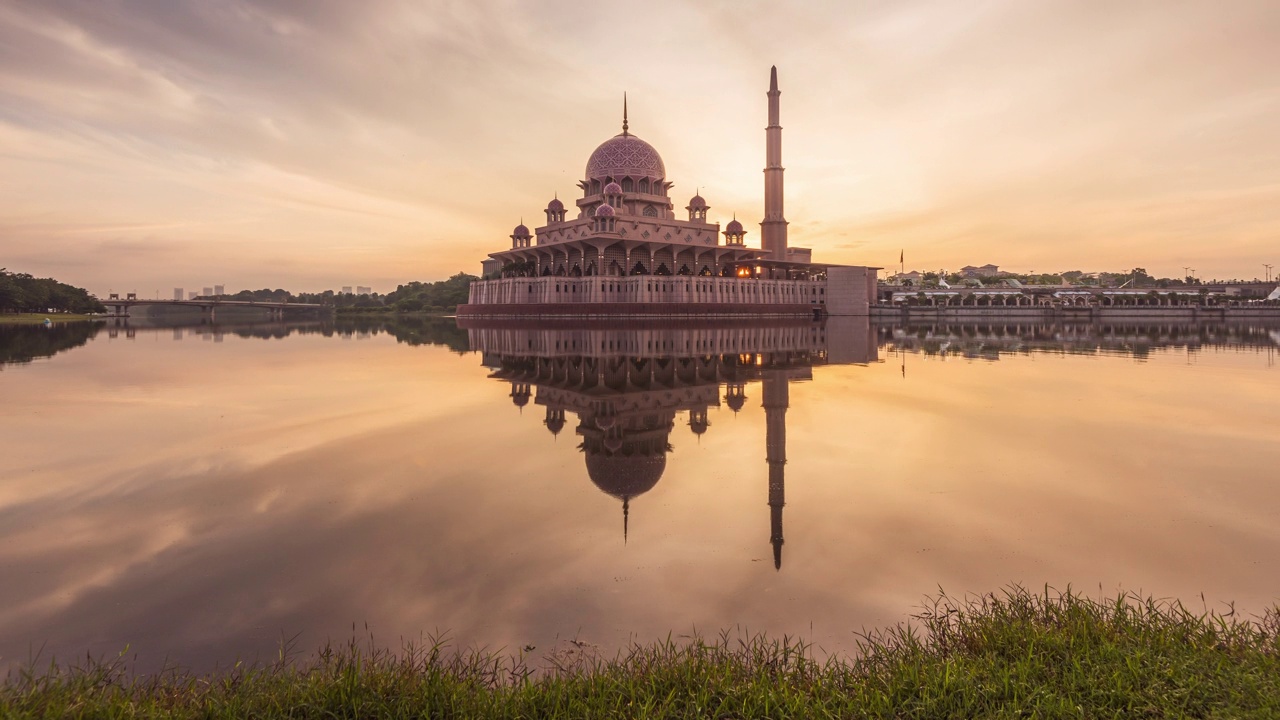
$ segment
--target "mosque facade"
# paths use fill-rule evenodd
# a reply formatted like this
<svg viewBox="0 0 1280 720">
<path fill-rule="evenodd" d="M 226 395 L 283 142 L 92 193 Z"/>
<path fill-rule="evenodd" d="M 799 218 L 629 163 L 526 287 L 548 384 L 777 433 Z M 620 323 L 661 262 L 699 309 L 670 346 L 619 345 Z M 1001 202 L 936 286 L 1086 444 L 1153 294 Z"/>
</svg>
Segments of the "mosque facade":
<svg viewBox="0 0 1280 720">
<path fill-rule="evenodd" d="M 468 303 L 458 308 L 459 317 L 581 317 L 623 315 L 786 316 L 867 315 L 876 298 L 876 268 L 814 263 L 810 249 L 789 246 L 785 215 L 778 75 L 772 68 L 768 96 L 764 203 L 760 247 L 748 246 L 745 226 L 735 217 L 722 228 L 708 219 L 709 203 L 697 192 L 679 212 L 658 150 L 631 133 L 624 100 L 622 132 L 599 145 L 588 159 L 575 211 L 555 196 L 545 208 L 546 223 L 532 231 L 521 222 L 510 235 L 510 248 L 492 253 L 482 264 L 484 279 L 472 283 Z"/>
</svg>

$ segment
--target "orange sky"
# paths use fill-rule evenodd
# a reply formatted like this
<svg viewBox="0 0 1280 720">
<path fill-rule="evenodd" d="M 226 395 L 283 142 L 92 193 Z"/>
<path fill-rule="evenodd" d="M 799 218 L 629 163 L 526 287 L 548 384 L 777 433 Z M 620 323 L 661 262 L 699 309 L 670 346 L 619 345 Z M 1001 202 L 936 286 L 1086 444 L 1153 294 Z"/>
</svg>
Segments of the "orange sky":
<svg viewBox="0 0 1280 720">
<path fill-rule="evenodd" d="M 1190 265 L 1203 277 L 1255 277 L 1280 260 L 1280 4 L 1269 0 L 1226 2 L 933 1 L 804 3 L 800 8 L 755 0 L 629 3 L 349 0 L 284 3 L 261 0 L 120 0 L 111 3 L 59 1 L 0 5 L 0 267 L 55 277 L 91 289 L 170 295 L 174 286 L 315 290 L 362 284 L 386 292 L 399 283 L 477 271 L 485 253 L 507 247 L 512 225 L 538 221 L 553 192 L 572 199 L 591 149 L 619 131 L 621 94 L 629 92 L 632 131 L 660 150 L 678 208 L 701 186 L 715 222 L 738 214 L 758 244 L 768 67 L 779 66 L 791 241 L 826 261 L 892 266 L 904 248 L 909 268 L 936 269 L 991 262 L 1018 271 L 1147 269 L 1158 275 L 1179 275 Z"/>
</svg>

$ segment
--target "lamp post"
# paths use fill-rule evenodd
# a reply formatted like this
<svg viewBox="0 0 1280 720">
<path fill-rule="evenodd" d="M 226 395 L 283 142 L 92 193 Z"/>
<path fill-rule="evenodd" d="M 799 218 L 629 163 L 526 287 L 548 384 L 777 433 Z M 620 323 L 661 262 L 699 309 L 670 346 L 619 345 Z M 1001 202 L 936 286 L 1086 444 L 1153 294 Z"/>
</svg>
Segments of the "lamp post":
<svg viewBox="0 0 1280 720">
<path fill-rule="evenodd" d="M 1264 263 L 1263 265 L 1266 270 L 1267 275 L 1266 276 L 1267 282 L 1270 282 L 1271 278 L 1271 270 L 1273 265 Z"/>
</svg>

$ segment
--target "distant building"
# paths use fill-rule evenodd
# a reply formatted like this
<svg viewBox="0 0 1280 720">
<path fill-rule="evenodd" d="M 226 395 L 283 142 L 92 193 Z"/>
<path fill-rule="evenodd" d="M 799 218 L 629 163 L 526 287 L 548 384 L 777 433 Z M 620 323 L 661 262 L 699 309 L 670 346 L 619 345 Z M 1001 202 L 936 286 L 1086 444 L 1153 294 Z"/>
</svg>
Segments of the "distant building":
<svg viewBox="0 0 1280 720">
<path fill-rule="evenodd" d="M 185 297 L 183 288 L 174 288 L 173 293 L 173 299 L 176 301 L 182 301 Z"/>
<path fill-rule="evenodd" d="M 213 294 L 217 296 L 221 296 L 226 293 L 224 293 L 224 285 L 215 285 L 213 290 L 214 290 Z"/>
<path fill-rule="evenodd" d="M 348 294 L 346 295 L 352 294 L 352 286 L 342 286 L 341 290 L 341 294 Z"/>
<path fill-rule="evenodd" d="M 213 295 L 213 289 L 207 286 L 202 288 L 202 296 L 207 297 Z"/>
<path fill-rule="evenodd" d="M 188 294 L 188 298 L 189 300 L 193 300 L 197 298 L 199 294 L 195 291 L 189 291 Z"/>
<path fill-rule="evenodd" d="M 961 267 L 960 274 L 965 277 L 970 278 L 994 277 L 999 274 L 999 266 L 992 264 L 988 264 L 980 267 L 970 266 Z"/>
<path fill-rule="evenodd" d="M 356 290 L 356 294 L 361 295 L 366 295 L 372 293 L 372 288 L 367 286 L 357 286 Z"/>
<path fill-rule="evenodd" d="M 887 283 L 900 285 L 909 284 L 917 287 L 922 282 L 922 274 L 918 271 L 897 274 L 887 279 Z"/>
</svg>

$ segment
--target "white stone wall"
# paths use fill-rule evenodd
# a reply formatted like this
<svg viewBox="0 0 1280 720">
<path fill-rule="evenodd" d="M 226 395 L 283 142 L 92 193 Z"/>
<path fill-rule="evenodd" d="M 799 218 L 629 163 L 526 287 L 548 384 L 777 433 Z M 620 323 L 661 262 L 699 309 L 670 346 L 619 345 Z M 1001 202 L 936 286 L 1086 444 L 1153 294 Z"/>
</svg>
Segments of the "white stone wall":
<svg viewBox="0 0 1280 720">
<path fill-rule="evenodd" d="M 623 277 L 611 276 L 511 278 L 473 282 L 470 287 L 469 304 L 616 303 L 646 303 L 810 304 L 816 307 L 828 302 L 829 281 L 745 279 L 692 276 L 665 276 L 646 275 Z"/>
</svg>

